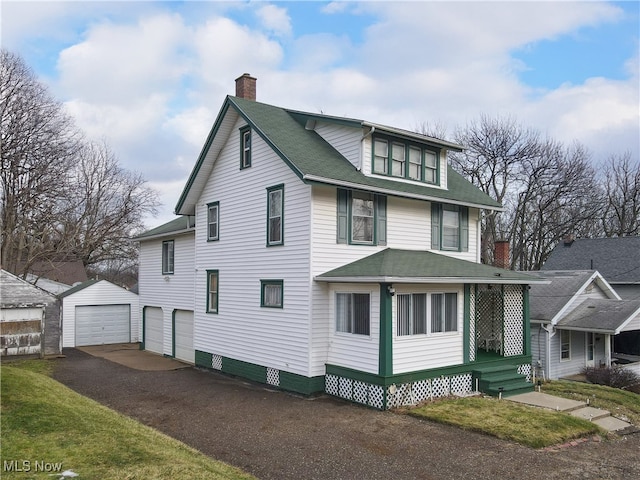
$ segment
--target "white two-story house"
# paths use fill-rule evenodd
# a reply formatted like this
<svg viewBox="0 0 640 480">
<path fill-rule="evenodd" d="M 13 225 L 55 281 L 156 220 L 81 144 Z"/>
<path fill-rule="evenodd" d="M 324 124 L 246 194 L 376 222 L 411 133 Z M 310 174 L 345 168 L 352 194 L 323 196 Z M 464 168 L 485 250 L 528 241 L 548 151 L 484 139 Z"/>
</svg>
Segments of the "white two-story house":
<svg viewBox="0 0 640 480">
<path fill-rule="evenodd" d="M 305 394 L 323 392 L 381 409 L 446 395 L 480 390 L 498 395 L 533 388 L 524 381 L 531 369 L 528 284 L 541 281 L 535 277 L 479 264 L 481 211 L 502 208 L 447 165 L 447 152 L 463 148 L 439 139 L 359 120 L 296 111 L 256 102 L 256 79 L 246 74 L 236 80 L 236 96 L 227 96 L 175 208 L 180 218 L 140 236 L 140 291 L 145 349 L 191 361 L 200 366 Z"/>
</svg>

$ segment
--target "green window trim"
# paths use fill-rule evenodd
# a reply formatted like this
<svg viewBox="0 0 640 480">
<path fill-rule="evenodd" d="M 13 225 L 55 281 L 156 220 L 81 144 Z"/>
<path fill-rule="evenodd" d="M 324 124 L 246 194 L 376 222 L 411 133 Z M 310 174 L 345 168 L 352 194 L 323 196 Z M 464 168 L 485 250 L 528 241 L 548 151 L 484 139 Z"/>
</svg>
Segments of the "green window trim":
<svg viewBox="0 0 640 480">
<path fill-rule="evenodd" d="M 432 202 L 431 207 L 431 249 L 443 251 L 462 252 L 467 252 L 469 249 L 469 214 L 468 207 Z M 446 245 L 444 232 L 445 228 L 444 220 L 445 212 L 457 212 L 457 226 L 458 230 L 457 241 L 455 245 Z"/>
<path fill-rule="evenodd" d="M 266 308 L 276 308 L 283 309 L 283 299 L 284 293 L 283 284 L 283 280 L 266 279 L 264 280 L 260 280 L 261 286 L 260 306 Z"/>
<path fill-rule="evenodd" d="M 339 243 L 357 245 L 387 245 L 387 197 L 383 195 L 378 195 L 365 192 L 361 192 L 341 189 L 337 189 L 337 225 L 336 242 Z M 366 195 L 371 200 L 373 209 L 372 224 L 371 241 L 366 241 L 354 239 L 354 211 L 353 202 L 354 198 L 366 199 Z"/>
<path fill-rule="evenodd" d="M 284 184 L 281 184 L 267 188 L 267 203 L 266 236 L 266 243 L 267 247 L 284 245 Z"/>
<path fill-rule="evenodd" d="M 220 225 L 220 210 L 219 203 L 218 201 L 207 204 L 207 241 L 219 241 Z"/>
<path fill-rule="evenodd" d="M 245 126 L 240 129 L 240 169 L 242 170 L 251 167 L 252 138 L 251 130 L 249 126 Z"/>
<path fill-rule="evenodd" d="M 175 240 L 167 240 L 162 242 L 162 275 L 170 275 L 174 274 L 175 260 Z"/>
<path fill-rule="evenodd" d="M 375 174 L 421 182 L 432 185 L 440 185 L 441 150 L 405 140 L 378 135 L 374 135 L 372 142 L 372 156 L 371 173 Z"/>
<path fill-rule="evenodd" d="M 219 305 L 219 270 L 207 270 L 207 286 L 206 299 L 207 297 L 206 306 L 206 313 L 212 313 L 217 314 Z"/>
</svg>

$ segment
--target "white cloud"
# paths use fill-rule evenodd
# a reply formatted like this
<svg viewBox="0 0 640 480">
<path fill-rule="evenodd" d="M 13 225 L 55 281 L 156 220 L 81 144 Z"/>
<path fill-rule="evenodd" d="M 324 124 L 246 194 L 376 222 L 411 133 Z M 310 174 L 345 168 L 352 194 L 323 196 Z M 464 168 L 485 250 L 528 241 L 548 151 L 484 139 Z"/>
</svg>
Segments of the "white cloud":
<svg viewBox="0 0 640 480">
<path fill-rule="evenodd" d="M 274 5 L 264 5 L 256 10 L 256 14 L 261 21 L 263 27 L 277 36 L 289 36 L 292 32 L 291 20 L 285 8 L 281 8 Z"/>
</svg>

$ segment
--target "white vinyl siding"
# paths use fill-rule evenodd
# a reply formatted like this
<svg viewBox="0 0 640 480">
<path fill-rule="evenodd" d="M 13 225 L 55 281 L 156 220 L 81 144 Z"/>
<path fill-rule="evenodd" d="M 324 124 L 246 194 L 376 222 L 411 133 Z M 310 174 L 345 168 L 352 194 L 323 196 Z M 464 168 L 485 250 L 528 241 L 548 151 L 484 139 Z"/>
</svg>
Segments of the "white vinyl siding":
<svg viewBox="0 0 640 480">
<path fill-rule="evenodd" d="M 356 128 L 332 124 L 319 121 L 314 130 L 339 152 L 353 165 L 357 168 L 360 168 L 361 162 L 361 139 L 364 131 L 360 128 Z"/>
<path fill-rule="evenodd" d="M 463 334 L 462 330 L 463 316 L 463 301 L 464 295 L 462 285 L 443 285 L 396 285 L 396 293 L 393 299 L 393 373 L 396 374 L 431 368 L 439 368 L 463 363 Z M 428 294 L 427 311 L 428 333 L 419 335 L 408 335 L 398 330 L 399 321 L 398 316 L 398 301 L 403 302 L 409 294 Z M 457 293 L 457 328 L 451 332 L 431 332 L 431 295 L 441 293 Z"/>
<path fill-rule="evenodd" d="M 76 347 L 76 307 L 81 306 L 126 305 L 130 308 L 130 333 L 128 341 L 135 342 L 139 341 L 140 335 L 139 296 L 115 285 L 103 280 L 67 296 L 63 297 L 62 307 L 63 325 L 63 347 Z M 153 266 L 157 275 L 162 276 L 158 267 L 158 261 Z M 157 248 L 156 260 L 159 260 L 161 255 L 161 248 Z M 125 337 L 118 337 L 118 343 Z"/>
<path fill-rule="evenodd" d="M 162 309 L 163 319 L 162 325 L 163 343 L 162 354 L 170 356 L 172 352 L 172 317 L 174 309 L 193 311 L 194 307 L 195 283 L 195 236 L 193 232 L 170 237 L 174 239 L 174 274 L 170 276 L 164 276 L 159 273 L 157 266 L 160 259 L 158 252 L 163 239 L 141 241 L 139 253 L 139 291 L 140 311 L 146 306 L 158 307 Z M 142 317 L 140 312 L 140 322 Z"/>
<path fill-rule="evenodd" d="M 378 366 L 380 298 L 378 285 L 358 284 L 330 284 L 330 299 L 331 325 L 328 355 L 326 363 L 337 366 L 355 369 L 365 372 L 378 374 Z M 338 310 L 337 299 L 337 293 L 350 294 L 360 294 L 369 295 L 370 315 L 370 330 L 368 335 L 355 334 L 337 331 L 336 327 L 337 323 L 336 314 Z"/>
<path fill-rule="evenodd" d="M 196 277 L 194 327 L 194 349 L 305 376 L 309 376 L 310 280 L 309 266 L 310 204 L 310 187 L 304 184 L 280 157 L 276 155 L 257 133 L 252 134 L 252 168 L 239 171 L 238 166 L 240 142 L 238 136 L 242 121 L 238 121 L 225 145 L 221 150 L 196 207 Z M 276 247 L 266 247 L 267 203 L 267 188 L 284 185 L 284 202 L 283 245 Z M 284 308 L 261 308 L 261 279 L 280 279 L 286 287 Z M 220 210 L 220 221 L 225 229 L 218 242 L 206 242 L 206 205 L 212 201 L 218 201 L 225 207 Z M 219 271 L 218 315 L 206 314 L 206 270 Z M 238 183 L 242 183 L 242 198 L 238 197 Z M 335 228 L 332 239 L 335 244 Z"/>
</svg>

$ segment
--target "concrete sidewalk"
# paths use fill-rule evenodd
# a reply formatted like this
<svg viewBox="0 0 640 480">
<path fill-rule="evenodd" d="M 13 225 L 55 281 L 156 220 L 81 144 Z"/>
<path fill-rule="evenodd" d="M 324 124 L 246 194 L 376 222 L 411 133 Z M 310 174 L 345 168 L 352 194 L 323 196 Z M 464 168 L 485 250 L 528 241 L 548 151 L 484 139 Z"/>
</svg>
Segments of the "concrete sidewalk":
<svg viewBox="0 0 640 480">
<path fill-rule="evenodd" d="M 591 407 L 585 402 L 567 399 L 539 392 L 527 392 L 527 393 L 506 397 L 504 399 L 519 403 L 568 413 L 573 416 L 594 422 L 602 428 L 608 431 L 613 432 L 624 430 L 632 426 L 631 424 L 611 416 L 609 411 Z"/>
<path fill-rule="evenodd" d="M 125 344 L 115 344 L 77 347 L 77 349 L 96 357 L 100 357 L 136 370 L 151 371 L 164 371 L 181 369 L 190 367 L 191 365 L 181 362 L 171 358 L 140 349 L 140 343 L 129 343 Z"/>
</svg>

